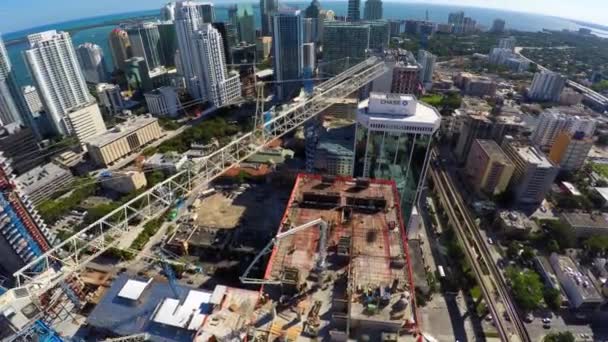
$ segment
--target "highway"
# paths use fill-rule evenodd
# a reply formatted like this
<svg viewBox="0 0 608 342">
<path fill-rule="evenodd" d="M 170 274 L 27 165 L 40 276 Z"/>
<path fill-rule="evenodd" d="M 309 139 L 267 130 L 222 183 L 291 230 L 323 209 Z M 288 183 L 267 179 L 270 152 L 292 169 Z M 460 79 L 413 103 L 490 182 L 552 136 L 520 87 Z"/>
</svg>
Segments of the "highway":
<svg viewBox="0 0 608 342">
<path fill-rule="evenodd" d="M 608 98 L 593 90 L 578 83 L 568 79 L 565 84 L 572 88 L 601 102 L 604 102 L 608 104 Z M 523 59 L 535 64 L 538 66 L 539 70 L 544 71 L 552 71 L 547 68 L 539 64 L 527 57 L 520 53 L 525 47 L 515 47 L 514 52 Z"/>
<path fill-rule="evenodd" d="M 530 342 L 531 340 L 525 327 L 509 294 L 507 285 L 493 261 L 491 254 L 484 240 L 454 184 L 452 177 L 441 163 L 437 150 L 434 149 L 431 154 L 431 176 L 434 182 L 435 188 L 438 193 L 458 238 L 462 244 L 463 249 L 469 260 L 495 324 L 500 338 L 504 341 L 513 341 Z"/>
</svg>

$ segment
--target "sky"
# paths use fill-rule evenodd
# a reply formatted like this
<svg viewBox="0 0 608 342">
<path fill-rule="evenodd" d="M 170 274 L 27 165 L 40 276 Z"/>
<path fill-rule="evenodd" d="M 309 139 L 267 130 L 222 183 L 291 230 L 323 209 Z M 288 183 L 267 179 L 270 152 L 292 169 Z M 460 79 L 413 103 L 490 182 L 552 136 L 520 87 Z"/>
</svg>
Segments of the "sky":
<svg viewBox="0 0 608 342">
<path fill-rule="evenodd" d="M 42 25 L 61 22 L 81 18 L 93 17 L 102 15 L 160 8 L 167 0 L 0 0 L 0 32 L 8 33 Z M 391 0 L 391 2 L 419 2 L 451 5 L 495 8 L 557 16 L 608 25 L 608 1 L 604 0 L 465 0 L 431 0 L 421 1 Z M 239 0 L 214 0 L 216 4 L 237 2 Z"/>
</svg>

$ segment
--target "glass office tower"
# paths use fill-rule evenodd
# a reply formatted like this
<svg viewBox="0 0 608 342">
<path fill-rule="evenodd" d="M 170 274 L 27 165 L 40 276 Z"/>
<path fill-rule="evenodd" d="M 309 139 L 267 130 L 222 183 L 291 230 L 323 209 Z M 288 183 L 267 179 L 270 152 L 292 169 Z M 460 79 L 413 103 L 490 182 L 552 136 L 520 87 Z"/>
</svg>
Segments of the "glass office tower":
<svg viewBox="0 0 608 342">
<path fill-rule="evenodd" d="M 357 125 L 355 145 L 355 175 L 362 177 L 377 178 L 394 180 L 400 193 L 404 218 L 408 220 L 413 206 L 422 188 L 426 174 L 432 137 L 440 126 L 440 115 L 435 108 L 418 101 L 413 95 L 371 93 L 369 99 L 362 101 L 359 105 L 357 116 Z"/>
</svg>

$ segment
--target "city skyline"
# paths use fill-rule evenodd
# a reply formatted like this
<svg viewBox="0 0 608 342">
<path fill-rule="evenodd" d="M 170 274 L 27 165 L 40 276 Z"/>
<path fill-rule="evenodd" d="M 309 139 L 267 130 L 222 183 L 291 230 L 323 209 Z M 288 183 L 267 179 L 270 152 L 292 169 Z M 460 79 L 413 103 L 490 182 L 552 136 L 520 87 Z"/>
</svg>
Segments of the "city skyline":
<svg viewBox="0 0 608 342">
<path fill-rule="evenodd" d="M 77 19 L 88 18 L 146 10 L 156 10 L 169 1 L 163 0 L 135 0 L 128 2 L 123 2 L 116 0 L 80 3 L 75 4 L 68 0 L 60 0 L 53 2 L 53 6 L 48 6 L 48 2 L 40 0 L 31 0 L 24 2 L 9 0 L 0 5 L 0 16 L 10 16 L 12 21 L 0 21 L 0 32 L 4 34 L 17 32 L 46 25 L 58 24 Z M 608 10 L 608 3 L 602 4 L 595 0 L 583 0 L 576 3 L 554 3 L 548 0 L 543 0 L 532 2 L 521 0 L 508 1 L 504 0 L 495 0 L 490 3 L 482 0 L 430 0 L 423 3 L 429 5 L 452 6 L 464 9 L 470 7 L 528 13 L 547 16 L 560 17 L 564 19 L 581 21 L 608 26 L 608 21 L 603 14 Z M 232 0 L 220 0 L 211 2 L 218 5 L 226 5 L 236 3 Z M 419 1 L 393 0 L 392 2 L 410 4 L 420 4 L 424 2 Z M 44 11 L 30 12 L 31 7 L 45 8 Z M 296 1 L 288 0 L 283 3 L 305 3 L 305 1 Z M 334 0 L 326 2 L 343 2 L 347 7 L 347 0 Z M 256 0 L 247 2 L 257 4 Z M 22 17 L 16 16 L 23 13 Z"/>
</svg>

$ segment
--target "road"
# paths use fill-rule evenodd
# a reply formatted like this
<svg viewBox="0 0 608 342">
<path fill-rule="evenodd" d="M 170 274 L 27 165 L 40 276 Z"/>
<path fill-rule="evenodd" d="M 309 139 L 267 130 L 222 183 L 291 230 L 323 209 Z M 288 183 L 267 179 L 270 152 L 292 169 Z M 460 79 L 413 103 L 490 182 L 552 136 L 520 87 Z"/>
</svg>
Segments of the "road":
<svg viewBox="0 0 608 342">
<path fill-rule="evenodd" d="M 468 210 L 460 194 L 455 188 L 453 178 L 440 163 L 437 151 L 433 149 L 432 153 L 433 165 L 431 169 L 431 176 L 442 200 L 447 213 L 460 241 L 463 245 L 463 249 L 468 257 L 497 328 L 499 335 L 503 341 L 515 341 L 530 342 L 531 340 L 510 296 L 506 284 L 493 260 L 489 250 Z"/>
</svg>

